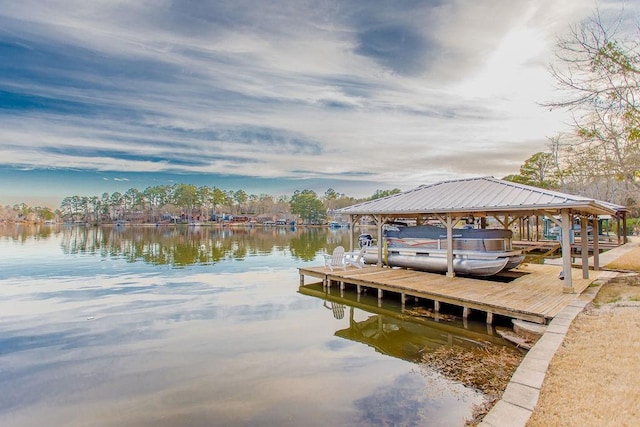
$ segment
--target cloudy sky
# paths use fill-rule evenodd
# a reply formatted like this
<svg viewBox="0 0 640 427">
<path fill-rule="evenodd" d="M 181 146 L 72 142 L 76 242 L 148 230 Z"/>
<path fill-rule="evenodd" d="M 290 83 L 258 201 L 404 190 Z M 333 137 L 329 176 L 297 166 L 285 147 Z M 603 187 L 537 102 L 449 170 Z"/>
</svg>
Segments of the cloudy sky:
<svg viewBox="0 0 640 427">
<path fill-rule="evenodd" d="M 309 188 L 322 194 L 329 188 L 355 197 L 370 196 L 376 189 L 411 188 L 445 179 L 515 173 L 526 158 L 546 148 L 547 138 L 566 128 L 569 119 L 564 112 L 550 111 L 538 105 L 555 97 L 548 66 L 552 62 L 556 39 L 594 11 L 597 3 L 586 0 L 395 0 L 340 1 L 326 0 L 218 0 L 59 0 L 0 0 L 0 204 L 26 203 L 56 206 L 64 195 L 92 195 L 162 184 L 187 183 L 278 195 Z M 622 10 L 619 1 L 599 1 L 600 12 Z M 625 10 L 638 14 L 638 4 L 626 1 Z"/>
</svg>

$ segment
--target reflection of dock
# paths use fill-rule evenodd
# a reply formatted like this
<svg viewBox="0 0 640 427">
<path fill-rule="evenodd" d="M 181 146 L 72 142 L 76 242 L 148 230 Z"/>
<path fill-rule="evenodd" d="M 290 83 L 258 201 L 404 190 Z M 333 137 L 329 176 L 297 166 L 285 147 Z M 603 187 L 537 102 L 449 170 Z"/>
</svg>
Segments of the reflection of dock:
<svg viewBox="0 0 640 427">
<path fill-rule="evenodd" d="M 380 300 L 385 292 L 400 293 L 403 304 L 407 297 L 414 297 L 433 301 L 435 311 L 439 311 L 441 303 L 450 304 L 462 308 L 462 315 L 466 318 L 472 309 L 487 313 L 487 323 L 493 323 L 493 314 L 545 324 L 576 298 L 574 294 L 563 292 L 562 283 L 559 278 L 561 267 L 546 265 L 526 264 L 515 270 L 508 272 L 510 277 L 503 277 L 506 282 L 499 282 L 482 279 L 461 277 L 447 277 L 443 275 L 404 269 L 372 267 L 360 269 L 335 270 L 331 272 L 322 267 L 299 268 L 301 286 L 304 285 L 304 276 L 319 278 L 328 287 L 337 282 L 342 289 L 346 286 L 355 286 L 359 294 L 363 288 L 376 289 Z M 598 272 L 592 272 L 593 277 L 589 279 L 581 278 L 580 271 L 576 270 L 573 275 L 573 286 L 579 294 L 597 277 Z"/>
<path fill-rule="evenodd" d="M 485 345 L 489 343 L 504 345 L 504 341 L 490 332 L 491 328 L 486 332 L 463 328 L 461 324 L 455 324 L 447 322 L 437 322 L 433 320 L 407 315 L 395 310 L 360 302 L 348 296 L 343 297 L 327 294 L 320 285 L 306 285 L 299 288 L 300 293 L 316 297 L 330 303 L 335 315 L 335 307 L 341 307 L 349 321 L 349 327 L 335 332 L 336 336 L 353 341 L 366 344 L 374 348 L 381 353 L 412 362 L 420 361 L 424 353 L 434 351 L 443 346 L 455 346 L 465 348 L 471 348 Z M 358 309 L 371 314 L 365 321 L 354 321 L 354 309 Z"/>
</svg>

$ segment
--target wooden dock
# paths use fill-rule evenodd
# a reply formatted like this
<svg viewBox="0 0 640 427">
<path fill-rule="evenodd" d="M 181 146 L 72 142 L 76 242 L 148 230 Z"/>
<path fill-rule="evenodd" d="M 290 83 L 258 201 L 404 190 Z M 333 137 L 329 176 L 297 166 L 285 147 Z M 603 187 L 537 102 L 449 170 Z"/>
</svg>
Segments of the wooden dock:
<svg viewBox="0 0 640 427">
<path fill-rule="evenodd" d="M 403 306 L 407 297 L 412 297 L 434 301 L 434 311 L 439 311 L 441 303 L 462 307 L 464 319 L 468 316 L 471 310 L 478 310 L 487 314 L 487 323 L 492 323 L 494 314 L 543 324 L 547 323 L 598 277 L 598 272 L 590 271 L 590 279 L 583 279 L 581 270 L 573 269 L 573 288 L 575 293 L 563 293 L 563 283 L 559 278 L 561 267 L 552 265 L 526 264 L 509 272 L 508 282 L 499 282 L 480 278 L 456 277 L 450 278 L 443 275 L 398 268 L 368 266 L 361 269 L 349 267 L 345 270 L 339 269 L 332 271 L 324 267 L 299 268 L 300 285 L 304 287 L 304 277 L 308 276 L 320 279 L 329 292 L 333 284 L 343 289 L 347 286 L 355 287 L 358 294 L 365 289 L 375 289 L 378 293 L 378 298 L 382 299 L 385 292 L 400 294 Z"/>
</svg>

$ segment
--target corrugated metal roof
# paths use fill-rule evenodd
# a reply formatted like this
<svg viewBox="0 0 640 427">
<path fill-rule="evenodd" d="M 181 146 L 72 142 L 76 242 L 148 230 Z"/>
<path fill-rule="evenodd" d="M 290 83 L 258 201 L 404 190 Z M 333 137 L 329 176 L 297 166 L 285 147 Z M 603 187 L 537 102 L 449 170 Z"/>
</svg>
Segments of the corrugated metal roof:
<svg viewBox="0 0 640 427">
<path fill-rule="evenodd" d="M 506 212 L 540 210 L 552 210 L 569 208 L 589 214 L 614 214 L 627 211 L 625 207 L 589 198 L 552 191 L 488 177 L 480 177 L 457 180 L 451 180 L 423 186 L 401 193 L 336 210 L 336 213 L 369 215 L 378 214 L 400 215 L 405 214 L 423 214 L 469 212 Z"/>
</svg>

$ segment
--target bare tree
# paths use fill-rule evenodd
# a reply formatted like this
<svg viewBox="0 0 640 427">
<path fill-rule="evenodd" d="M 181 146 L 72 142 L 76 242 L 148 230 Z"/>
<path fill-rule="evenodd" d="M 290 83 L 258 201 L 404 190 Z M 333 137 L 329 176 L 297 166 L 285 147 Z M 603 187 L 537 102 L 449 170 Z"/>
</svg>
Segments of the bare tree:
<svg viewBox="0 0 640 427">
<path fill-rule="evenodd" d="M 640 189 L 640 46 L 637 28 L 634 37 L 617 36 L 622 22 L 622 15 L 610 25 L 605 24 L 597 10 L 590 19 L 571 29 L 569 36 L 559 40 L 557 54 L 559 65 L 549 68 L 562 95 L 561 99 L 546 104 L 552 108 L 563 108 L 571 111 L 574 121 L 574 135 L 552 138 L 552 155 L 556 162 L 561 156 L 557 153 L 563 148 L 567 159 L 562 168 L 561 185 L 582 186 L 583 192 L 596 187 L 609 198 L 613 197 L 619 203 L 632 203 Z"/>
</svg>

